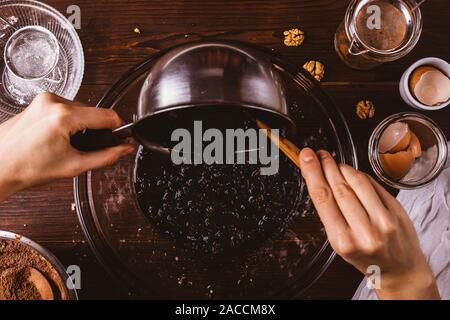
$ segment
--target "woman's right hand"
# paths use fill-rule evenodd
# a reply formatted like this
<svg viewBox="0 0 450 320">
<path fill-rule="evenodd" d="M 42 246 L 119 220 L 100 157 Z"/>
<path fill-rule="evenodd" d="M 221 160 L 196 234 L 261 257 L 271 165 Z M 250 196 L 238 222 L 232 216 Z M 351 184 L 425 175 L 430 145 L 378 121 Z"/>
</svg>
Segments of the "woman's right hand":
<svg viewBox="0 0 450 320">
<path fill-rule="evenodd" d="M 370 266 L 377 266 L 381 272 L 381 287 L 375 291 L 380 299 L 440 299 L 434 276 L 422 252 L 414 226 L 400 203 L 375 181 L 367 175 L 347 165 L 338 165 L 330 154 L 324 150 L 317 153 L 306 147 L 300 154 L 301 170 L 307 185 L 312 200 L 323 223 L 331 245 L 340 256 L 363 273 L 367 275 Z"/>
</svg>

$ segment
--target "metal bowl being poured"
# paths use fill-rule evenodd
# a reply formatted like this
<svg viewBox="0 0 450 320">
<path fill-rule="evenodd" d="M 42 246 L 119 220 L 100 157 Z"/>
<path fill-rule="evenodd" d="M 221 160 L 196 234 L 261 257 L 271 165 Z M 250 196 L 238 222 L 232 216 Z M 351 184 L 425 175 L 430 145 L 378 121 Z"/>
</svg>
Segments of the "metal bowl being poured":
<svg viewBox="0 0 450 320">
<path fill-rule="evenodd" d="M 77 135 L 73 140 L 74 146 L 81 150 L 93 150 L 116 145 L 126 136 L 133 136 L 137 142 L 150 149 L 166 152 L 171 148 L 166 144 L 170 139 L 170 134 L 185 121 L 195 118 L 219 117 L 223 114 L 229 115 L 236 112 L 249 114 L 256 119 L 261 119 L 274 128 L 293 128 L 294 125 L 289 116 L 284 85 L 275 68 L 268 58 L 252 48 L 240 43 L 219 41 L 221 42 L 195 42 L 176 47 L 163 54 L 151 69 L 141 90 L 136 115 L 136 121 L 112 132 L 91 130 L 82 135 Z"/>
</svg>

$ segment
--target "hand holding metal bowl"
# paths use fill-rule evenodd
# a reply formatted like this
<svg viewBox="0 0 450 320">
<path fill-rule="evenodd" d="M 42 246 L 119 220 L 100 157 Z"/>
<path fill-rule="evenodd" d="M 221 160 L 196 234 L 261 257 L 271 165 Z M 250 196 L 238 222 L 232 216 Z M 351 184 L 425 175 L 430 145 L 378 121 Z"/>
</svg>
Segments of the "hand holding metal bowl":
<svg viewBox="0 0 450 320">
<path fill-rule="evenodd" d="M 271 62 L 259 52 L 242 44 L 223 42 L 197 42 L 180 46 L 166 52 L 151 69 L 142 88 L 136 113 L 136 121 L 126 125 L 112 132 L 107 130 L 89 130 L 72 138 L 72 144 L 79 150 L 90 151 L 118 145 L 126 137 L 132 136 L 135 140 L 148 149 L 165 153 L 171 152 L 169 144 L 171 132 L 180 126 L 182 121 L 191 115 L 201 113 L 201 117 L 205 118 L 218 112 L 240 111 L 245 110 L 255 117 L 263 120 L 271 126 L 295 127 L 289 116 L 283 83 Z"/>
</svg>

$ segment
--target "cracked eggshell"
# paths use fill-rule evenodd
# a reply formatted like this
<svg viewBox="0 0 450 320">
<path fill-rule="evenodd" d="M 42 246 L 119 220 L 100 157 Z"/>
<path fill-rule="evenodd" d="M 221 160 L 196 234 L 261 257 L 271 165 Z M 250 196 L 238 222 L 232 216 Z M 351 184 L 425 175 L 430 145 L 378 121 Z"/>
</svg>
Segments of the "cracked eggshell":
<svg viewBox="0 0 450 320">
<path fill-rule="evenodd" d="M 410 77 L 409 87 L 411 92 L 414 93 L 416 87 L 421 78 L 426 72 L 438 70 L 436 68 L 429 66 L 422 66 L 413 71 L 413 72 Z"/>
<path fill-rule="evenodd" d="M 425 66 L 415 70 L 411 76 L 410 83 L 410 89 L 418 101 L 429 106 L 437 106 L 450 100 L 450 79 L 439 70 L 433 67 Z"/>
<path fill-rule="evenodd" d="M 417 136 L 411 131 L 410 134 L 411 134 L 411 138 L 409 146 L 409 151 L 410 149 L 412 153 L 414 158 L 420 158 L 422 155 L 422 147 L 420 142 Z"/>
<path fill-rule="evenodd" d="M 401 180 L 411 170 L 414 160 L 413 154 L 411 150 L 401 151 L 393 154 L 389 153 L 379 155 L 381 164 L 385 172 L 392 178 L 396 180 Z"/>
<path fill-rule="evenodd" d="M 379 146 L 379 152 L 383 154 L 386 153 L 396 153 L 407 149 L 410 143 L 411 139 L 411 132 L 409 128 L 408 124 L 401 122 L 395 122 L 387 127 L 383 133 L 380 139 Z"/>
</svg>

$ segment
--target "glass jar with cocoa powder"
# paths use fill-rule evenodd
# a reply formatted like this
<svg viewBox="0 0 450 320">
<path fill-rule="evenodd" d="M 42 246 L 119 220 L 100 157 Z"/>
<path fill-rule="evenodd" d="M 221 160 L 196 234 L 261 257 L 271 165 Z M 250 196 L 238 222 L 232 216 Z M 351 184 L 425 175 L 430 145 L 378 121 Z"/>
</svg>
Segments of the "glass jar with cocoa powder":
<svg viewBox="0 0 450 320">
<path fill-rule="evenodd" d="M 360 70 L 370 70 L 384 63 L 397 60 L 408 54 L 416 45 L 420 37 L 422 29 L 422 17 L 419 5 L 415 0 L 352 0 L 347 10 L 344 21 L 340 25 L 335 35 L 335 48 L 338 54 L 345 64 L 352 68 Z"/>
</svg>

